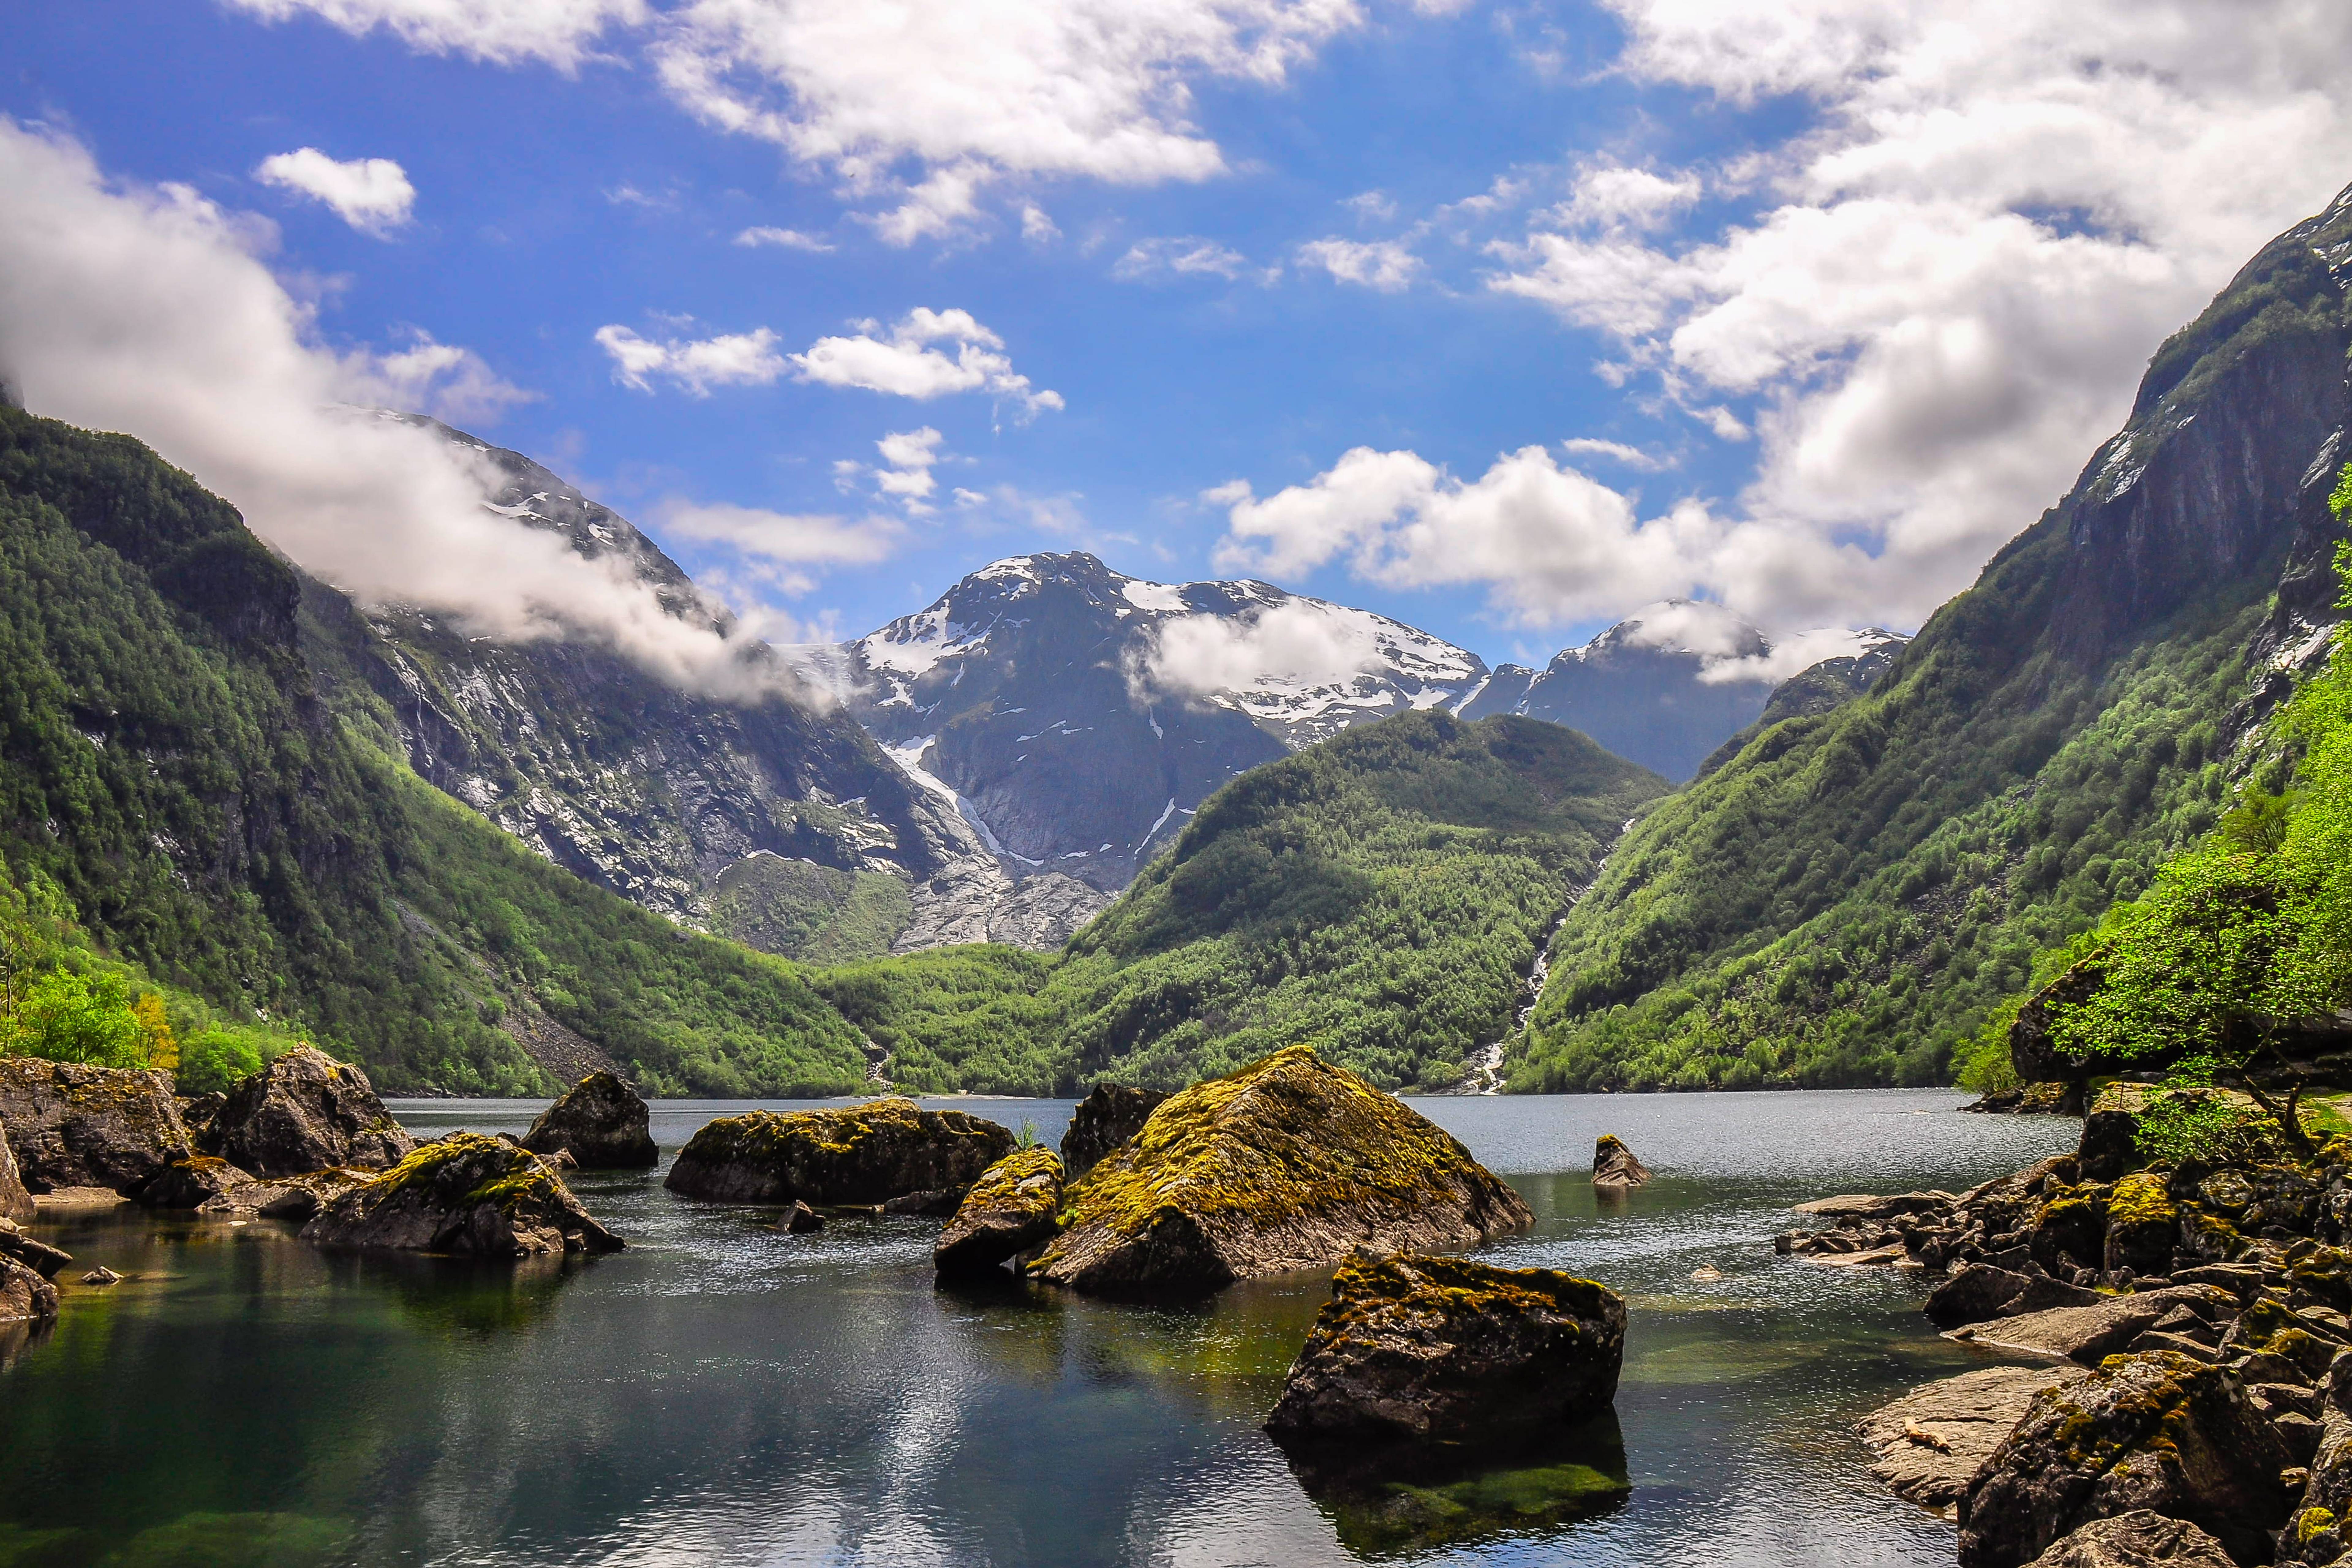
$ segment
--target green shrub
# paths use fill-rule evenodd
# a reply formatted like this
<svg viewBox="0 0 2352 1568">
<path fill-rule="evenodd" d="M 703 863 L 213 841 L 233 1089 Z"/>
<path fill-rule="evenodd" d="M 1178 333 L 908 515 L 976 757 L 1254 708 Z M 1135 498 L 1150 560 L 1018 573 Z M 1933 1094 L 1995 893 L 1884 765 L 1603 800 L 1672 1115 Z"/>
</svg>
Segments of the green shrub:
<svg viewBox="0 0 2352 1568">
<path fill-rule="evenodd" d="M 215 1026 L 194 1035 L 183 1042 L 176 1080 L 180 1094 L 190 1095 L 226 1091 L 240 1080 L 262 1068 L 265 1054 L 247 1033 Z"/>
<path fill-rule="evenodd" d="M 120 975 L 103 972 L 86 977 L 59 965 L 31 984 L 18 1007 L 15 1051 L 51 1060 L 120 1068 L 143 1068 L 148 1065 L 145 1033 L 134 1010 L 130 989 Z"/>
</svg>

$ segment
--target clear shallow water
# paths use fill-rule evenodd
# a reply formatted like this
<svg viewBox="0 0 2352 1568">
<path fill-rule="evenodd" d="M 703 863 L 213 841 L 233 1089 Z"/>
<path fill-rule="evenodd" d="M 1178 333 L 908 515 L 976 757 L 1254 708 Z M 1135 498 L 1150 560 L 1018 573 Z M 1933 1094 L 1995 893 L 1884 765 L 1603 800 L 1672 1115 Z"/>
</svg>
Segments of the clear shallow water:
<svg viewBox="0 0 2352 1568">
<path fill-rule="evenodd" d="M 132 1209 L 42 1221 L 36 1230 L 78 1256 L 134 1276 L 109 1291 L 69 1285 L 57 1329 L 0 1341 L 0 1563 L 824 1564 L 1343 1564 L 1365 1560 L 1501 1564 L 1948 1564 L 1952 1527 L 1873 1487 L 1851 1421 L 1906 1385 L 1977 1363 L 1979 1354 L 1929 1334 L 1913 1284 L 1886 1271 L 1831 1270 L 1770 1253 L 1790 1203 L 1832 1192 L 1965 1186 L 2073 1144 L 2076 1122 L 1958 1115 L 1948 1092 L 1886 1092 L 1415 1100 L 1528 1197 L 1538 1226 L 1479 1257 L 1598 1277 L 1628 1297 L 1632 1321 L 1616 1411 L 1631 1494 L 1597 1516 L 1419 1545 L 1315 1496 L 1258 1426 L 1326 1289 L 1320 1277 L 1250 1283 L 1199 1308 L 1150 1310 L 1095 1303 L 1032 1289 L 940 1290 L 928 1265 L 937 1221 L 848 1218 L 803 1238 L 768 1229 L 773 1212 L 676 1201 L 653 1175 L 583 1173 L 574 1188 L 632 1247 L 608 1259 L 514 1265 L 320 1254 L 281 1225 L 161 1222 Z M 427 1100 L 394 1106 L 415 1130 L 521 1130 L 538 1104 Z M 1622 1203 L 1598 1205 L 1588 1180 L 1594 1137 L 1623 1136 L 1659 1178 Z M 943 1100 L 950 1104 L 1058 1140 L 1068 1102 Z M 662 1102 L 653 1130 L 667 1152 L 733 1102 Z"/>
</svg>

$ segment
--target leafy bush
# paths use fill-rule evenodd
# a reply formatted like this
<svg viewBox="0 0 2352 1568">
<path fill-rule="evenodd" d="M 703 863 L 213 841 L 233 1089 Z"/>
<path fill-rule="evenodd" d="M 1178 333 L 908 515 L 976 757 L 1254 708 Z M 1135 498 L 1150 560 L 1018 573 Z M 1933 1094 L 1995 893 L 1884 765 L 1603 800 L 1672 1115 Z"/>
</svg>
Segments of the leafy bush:
<svg viewBox="0 0 2352 1568">
<path fill-rule="evenodd" d="M 245 1078 L 262 1069 L 265 1054 L 248 1033 L 215 1026 L 190 1037 L 182 1047 L 181 1062 L 175 1076 L 179 1092 L 185 1095 L 226 1092 Z"/>
<path fill-rule="evenodd" d="M 16 1053 L 58 1061 L 121 1068 L 147 1067 L 146 1038 L 125 983 L 120 976 L 104 971 L 85 977 L 59 965 L 30 984 L 17 1008 L 13 1048 Z"/>
</svg>

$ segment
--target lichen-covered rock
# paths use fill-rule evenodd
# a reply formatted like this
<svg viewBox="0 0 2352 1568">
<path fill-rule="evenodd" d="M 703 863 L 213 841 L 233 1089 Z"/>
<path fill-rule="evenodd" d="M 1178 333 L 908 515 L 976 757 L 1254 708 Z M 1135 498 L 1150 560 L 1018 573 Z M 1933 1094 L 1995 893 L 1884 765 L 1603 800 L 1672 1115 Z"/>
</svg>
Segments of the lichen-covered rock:
<svg viewBox="0 0 2352 1568">
<path fill-rule="evenodd" d="M 57 1288 L 43 1275 L 11 1258 L 0 1256 L 0 1321 L 46 1321 L 58 1316 L 59 1297 Z"/>
<path fill-rule="evenodd" d="M 2089 1522 L 2055 1542 L 2032 1563 L 2028 1568 L 2237 1568 L 2219 1542 L 2192 1522 L 2142 1510 Z"/>
<path fill-rule="evenodd" d="M 169 1210 L 196 1210 L 235 1190 L 253 1184 L 255 1177 L 218 1157 L 199 1155 L 175 1162 L 140 1191 L 139 1201 L 152 1208 Z"/>
<path fill-rule="evenodd" d="M 2023 1420 L 1987 1459 L 1959 1501 L 1960 1568 L 2020 1568 L 2063 1537 L 2093 1521 L 2145 1509 L 2192 1521 L 2210 1532 L 2241 1562 L 2259 1562 L 2270 1552 L 2268 1533 L 2283 1523 L 2289 1502 L 2279 1474 L 2290 1458 L 2232 1373 L 2179 1353 L 2158 1353 L 2111 1358 L 2091 1375 L 2036 1397 Z"/>
<path fill-rule="evenodd" d="M 2039 1394 L 2089 1374 L 2080 1367 L 2063 1365 L 1980 1368 L 1926 1385 L 1889 1403 L 1858 1423 L 1857 1431 L 1877 1458 L 1870 1473 L 1897 1494 L 1928 1508 L 1943 1509 L 1957 1502 L 1981 1465 L 2025 1415 Z"/>
<path fill-rule="evenodd" d="M 665 1179 L 665 1186 L 686 1196 L 750 1204 L 880 1205 L 905 1194 L 968 1186 L 1014 1146 L 1013 1133 L 996 1123 L 959 1111 L 930 1111 L 900 1096 L 837 1108 L 788 1112 L 760 1110 L 713 1121 L 699 1130 L 680 1152 Z"/>
<path fill-rule="evenodd" d="M 514 1144 L 479 1134 L 460 1132 L 418 1148 L 392 1169 L 327 1201 L 301 1232 L 304 1238 L 326 1246 L 388 1248 L 497 1257 L 619 1250 L 623 1242 L 593 1219 L 542 1158 Z"/>
<path fill-rule="evenodd" d="M 2309 1467 L 2309 1479 L 2299 1508 L 2286 1529 L 2280 1555 L 2284 1562 L 2319 1564 L 2331 1563 L 2347 1549 L 2347 1536 L 2352 1536 L 2352 1354 L 2334 1361 L 2319 1386 L 2315 1405 L 2321 1427 Z"/>
<path fill-rule="evenodd" d="M 2163 1173 L 2137 1171 L 2116 1179 L 2107 1200 L 2104 1258 L 2105 1268 L 2111 1271 L 2127 1268 L 2137 1273 L 2157 1273 L 2168 1270 L 2179 1234 L 2180 1211 L 2169 1194 Z"/>
<path fill-rule="evenodd" d="M 521 1146 L 545 1155 L 568 1152 L 583 1169 L 643 1169 L 657 1164 L 660 1153 L 650 1133 L 647 1103 L 611 1072 L 598 1070 L 583 1079 L 537 1119 L 521 1141 Z"/>
<path fill-rule="evenodd" d="M 1234 1073 L 1181 1090 L 1155 1110 L 1141 1131 L 1071 1184 L 1065 1204 L 1065 1230 L 1029 1268 L 1046 1280 L 1091 1293 L 1133 1295 L 1206 1294 L 1243 1278 L 1336 1263 L 1360 1245 L 1381 1252 L 1455 1248 L 1528 1225 L 1533 1217 L 1523 1199 L 1443 1130 L 1357 1076 L 1322 1061 L 1310 1047 L 1294 1046 Z"/>
<path fill-rule="evenodd" d="M 383 1170 L 398 1163 L 415 1149 L 416 1143 L 383 1106 L 363 1072 L 310 1046 L 298 1046 L 236 1086 L 214 1119 L 215 1143 L 221 1157 L 260 1177 L 289 1176 L 334 1166 Z"/>
<path fill-rule="evenodd" d="M 1625 1189 L 1644 1184 L 1651 1179 L 1651 1172 L 1638 1161 L 1625 1144 L 1612 1134 L 1602 1134 L 1597 1139 L 1592 1184 L 1596 1188 Z"/>
<path fill-rule="evenodd" d="M 109 1068 L 17 1057 L 0 1058 L 0 1123 L 11 1146 L 24 1186 L 36 1194 L 69 1187 L 101 1187 L 123 1194 L 136 1191 L 175 1162 L 195 1153 L 180 1115 L 168 1072 Z"/>
<path fill-rule="evenodd" d="M 16 1159 L 7 1141 L 5 1127 L 0 1127 L 0 1219 L 18 1223 L 29 1221 L 34 1215 L 36 1206 L 31 1195 L 24 1184 Z"/>
<path fill-rule="evenodd" d="M 1052 1238 L 1057 1230 L 1065 1167 L 1054 1151 L 1036 1146 L 1017 1151 L 991 1166 L 972 1186 L 944 1229 L 934 1249 L 935 1267 L 941 1274 L 969 1274 L 993 1268 Z"/>
<path fill-rule="evenodd" d="M 1100 1082 L 1075 1109 L 1070 1125 L 1061 1140 L 1060 1155 L 1066 1179 L 1073 1179 L 1091 1169 L 1110 1151 L 1138 1134 L 1152 1111 L 1169 1097 L 1162 1092 Z"/>
<path fill-rule="evenodd" d="M 1454 1258 L 1407 1254 L 1350 1258 L 1335 1275 L 1331 1293 L 1291 1368 L 1266 1428 L 1281 1436 L 1456 1442 L 1563 1427 L 1612 1404 L 1621 1369 L 1626 1316 L 1622 1300 L 1595 1282 L 1545 1269 L 1502 1269 Z"/>
<path fill-rule="evenodd" d="M 29 1268 L 45 1279 L 53 1279 L 64 1265 L 72 1260 L 69 1253 L 39 1241 L 24 1233 L 14 1221 L 0 1220 L 0 1257 L 5 1257 Z"/>
</svg>

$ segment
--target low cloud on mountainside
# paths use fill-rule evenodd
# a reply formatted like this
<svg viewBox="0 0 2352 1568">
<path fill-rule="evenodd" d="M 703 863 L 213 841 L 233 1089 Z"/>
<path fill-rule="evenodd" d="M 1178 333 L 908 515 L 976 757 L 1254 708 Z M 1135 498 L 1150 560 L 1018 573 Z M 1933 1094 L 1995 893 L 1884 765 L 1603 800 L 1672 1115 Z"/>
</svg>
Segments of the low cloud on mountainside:
<svg viewBox="0 0 2352 1568">
<path fill-rule="evenodd" d="M 266 225 L 225 211 L 181 185 L 148 189 L 109 182 L 79 143 L 0 121 L 0 374 L 30 409 L 91 428 L 131 432 L 238 507 L 255 531 L 316 574 L 363 598 L 425 605 L 510 641 L 575 633 L 605 642 L 667 680 L 715 694 L 749 696 L 778 688 L 779 675 L 743 664 L 739 645 L 671 616 L 619 559 L 590 563 L 558 535 L 509 522 L 483 510 L 493 479 L 441 437 L 352 405 L 389 402 L 460 415 L 521 395 L 466 351 L 425 340 L 400 353 L 338 352 L 319 342 L 310 311 L 289 296 L 259 258 L 275 238 Z"/>
</svg>

